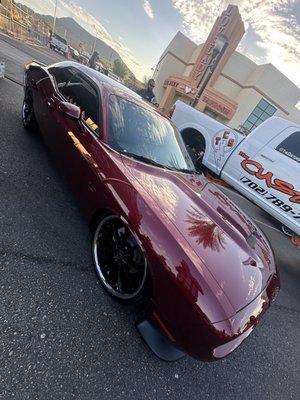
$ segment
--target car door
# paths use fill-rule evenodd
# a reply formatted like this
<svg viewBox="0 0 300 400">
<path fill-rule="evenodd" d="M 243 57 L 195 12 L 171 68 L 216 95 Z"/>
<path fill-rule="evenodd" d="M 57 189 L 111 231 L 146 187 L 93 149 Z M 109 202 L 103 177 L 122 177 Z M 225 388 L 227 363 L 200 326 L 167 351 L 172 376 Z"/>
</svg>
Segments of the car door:
<svg viewBox="0 0 300 400">
<path fill-rule="evenodd" d="M 83 73 L 77 70 L 72 76 L 66 84 L 58 85 L 58 89 L 63 101 L 71 102 L 80 108 L 82 113 L 82 118 L 78 121 L 74 121 L 70 120 L 66 117 L 60 115 L 60 125 L 56 139 L 60 141 L 60 155 L 64 162 L 64 170 L 84 214 L 90 216 L 91 211 L 101 207 L 105 207 L 105 202 L 110 196 L 106 185 L 103 181 L 109 178 L 117 178 L 119 174 L 118 168 L 114 161 L 120 158 L 120 156 L 110 151 L 103 143 L 101 139 L 104 135 L 105 125 L 104 121 L 105 117 L 102 107 L 102 100 L 99 85 Z"/>
<path fill-rule="evenodd" d="M 285 129 L 262 148 L 250 159 L 246 159 L 241 163 L 242 169 L 241 181 L 245 186 L 249 192 L 256 196 L 259 202 L 264 205 L 264 208 L 283 223 L 295 231 L 300 229 L 300 178 L 300 132 L 294 127 L 290 127 Z"/>
<path fill-rule="evenodd" d="M 46 76 L 37 83 L 37 95 L 34 103 L 36 116 L 41 132 L 46 144 L 58 162 L 58 163 L 63 165 L 65 160 L 62 156 L 65 151 L 65 130 L 64 125 L 73 125 L 76 123 L 70 120 L 66 122 L 66 119 L 58 108 L 64 99 L 58 88 L 65 85 L 71 79 L 75 72 L 72 68 L 60 67 L 50 68 Z"/>
</svg>

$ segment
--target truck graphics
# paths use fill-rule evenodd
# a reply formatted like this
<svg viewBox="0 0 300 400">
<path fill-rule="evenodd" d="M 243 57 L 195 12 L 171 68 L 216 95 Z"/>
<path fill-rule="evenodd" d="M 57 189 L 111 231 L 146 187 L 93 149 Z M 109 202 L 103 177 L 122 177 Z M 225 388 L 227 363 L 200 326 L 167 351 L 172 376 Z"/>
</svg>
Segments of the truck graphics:
<svg viewBox="0 0 300 400">
<path fill-rule="evenodd" d="M 246 136 L 182 102 L 177 100 L 173 109 L 172 120 L 179 130 L 187 146 L 197 153 L 198 142 L 204 155 L 200 162 L 208 169 L 275 218 L 285 227 L 300 236 L 300 188 L 299 184 L 300 168 L 300 126 L 294 123 L 279 117 L 272 117 L 265 121 Z"/>
</svg>

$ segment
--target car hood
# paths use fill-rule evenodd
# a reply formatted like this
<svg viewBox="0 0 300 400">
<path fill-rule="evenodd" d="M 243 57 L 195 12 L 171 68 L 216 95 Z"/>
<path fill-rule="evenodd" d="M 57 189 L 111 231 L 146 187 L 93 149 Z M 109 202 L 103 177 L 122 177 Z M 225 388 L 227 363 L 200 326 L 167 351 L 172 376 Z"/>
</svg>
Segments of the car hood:
<svg viewBox="0 0 300 400">
<path fill-rule="evenodd" d="M 264 236 L 248 217 L 224 194 L 214 185 L 210 183 L 203 175 L 190 175 L 166 170 L 141 163 L 126 157 L 122 157 L 124 165 L 132 179 L 140 184 L 149 196 L 174 225 L 213 277 L 237 313 L 259 295 L 266 285 L 269 278 L 275 271 L 274 259 L 271 248 Z"/>
</svg>

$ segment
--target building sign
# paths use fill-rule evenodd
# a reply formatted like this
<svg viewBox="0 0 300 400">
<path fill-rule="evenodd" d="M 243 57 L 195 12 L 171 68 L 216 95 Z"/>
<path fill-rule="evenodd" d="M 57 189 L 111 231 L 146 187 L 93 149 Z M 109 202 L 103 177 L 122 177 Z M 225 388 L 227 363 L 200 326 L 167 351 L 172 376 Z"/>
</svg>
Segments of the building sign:
<svg viewBox="0 0 300 400">
<path fill-rule="evenodd" d="M 220 114 L 228 119 L 231 119 L 232 115 L 234 114 L 235 110 L 221 103 L 216 100 L 209 97 L 208 95 L 204 94 L 201 99 L 202 101 L 206 103 L 208 107 L 219 114 Z"/>
<path fill-rule="evenodd" d="M 178 87 L 179 83 L 180 82 L 173 81 L 175 80 L 167 79 L 164 82 L 164 87 L 168 86 L 177 87 Z"/>
<path fill-rule="evenodd" d="M 217 20 L 215 25 L 208 38 L 202 49 L 194 67 L 191 78 L 195 81 L 200 82 L 201 78 L 203 77 L 204 73 L 210 62 L 212 57 L 213 50 L 216 44 L 216 41 L 219 35 L 225 32 L 226 29 L 230 24 L 233 14 L 234 6 L 228 6 L 228 7 Z"/>
<path fill-rule="evenodd" d="M 169 78 L 164 81 L 164 87 L 166 87 L 168 86 L 176 88 L 176 91 L 186 95 L 192 97 L 196 95 L 196 88 L 194 88 L 187 84 L 175 79 Z"/>
</svg>

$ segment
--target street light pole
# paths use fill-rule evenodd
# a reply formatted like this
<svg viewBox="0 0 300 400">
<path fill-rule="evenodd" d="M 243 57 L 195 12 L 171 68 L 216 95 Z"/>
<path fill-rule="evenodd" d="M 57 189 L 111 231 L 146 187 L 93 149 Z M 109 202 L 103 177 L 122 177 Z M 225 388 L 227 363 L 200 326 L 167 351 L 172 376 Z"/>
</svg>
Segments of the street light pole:
<svg viewBox="0 0 300 400">
<path fill-rule="evenodd" d="M 55 30 L 56 22 L 56 18 L 57 10 L 58 0 L 56 0 L 55 3 L 54 15 L 53 19 L 54 18 L 53 22 L 52 35 L 54 34 Z"/>
<path fill-rule="evenodd" d="M 11 0 L 10 3 L 10 29 L 12 33 L 13 31 L 13 3 L 12 1 L 14 0 Z"/>
</svg>

